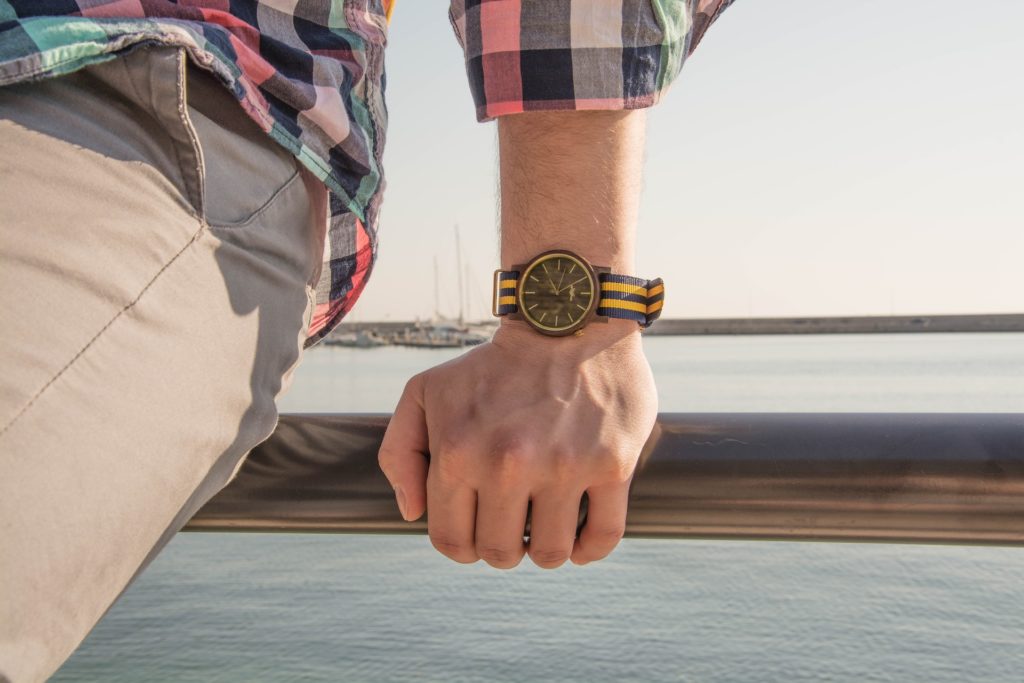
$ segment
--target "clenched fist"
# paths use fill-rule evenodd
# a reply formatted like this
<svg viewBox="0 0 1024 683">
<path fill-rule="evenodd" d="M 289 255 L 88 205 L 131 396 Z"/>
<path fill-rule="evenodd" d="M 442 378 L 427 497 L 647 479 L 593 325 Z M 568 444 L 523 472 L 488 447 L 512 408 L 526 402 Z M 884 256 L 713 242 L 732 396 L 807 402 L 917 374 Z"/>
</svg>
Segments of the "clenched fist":
<svg viewBox="0 0 1024 683">
<path fill-rule="evenodd" d="M 469 563 L 482 559 L 496 568 L 512 568 L 527 554 L 539 567 L 556 568 L 569 559 L 580 565 L 607 556 L 623 535 L 629 486 L 639 455 L 656 419 L 657 399 L 653 377 L 642 349 L 638 325 L 621 319 L 589 325 L 580 336 L 552 338 L 537 334 L 518 321 L 504 321 L 492 341 L 410 379 L 388 427 L 378 459 L 393 488 L 403 517 L 411 522 L 427 511 L 429 536 L 436 549 L 455 561 Z M 587 521 L 576 539 L 579 508 L 584 491 L 589 499 Z M 523 541 L 528 508 L 531 519 L 530 538 Z"/>
</svg>

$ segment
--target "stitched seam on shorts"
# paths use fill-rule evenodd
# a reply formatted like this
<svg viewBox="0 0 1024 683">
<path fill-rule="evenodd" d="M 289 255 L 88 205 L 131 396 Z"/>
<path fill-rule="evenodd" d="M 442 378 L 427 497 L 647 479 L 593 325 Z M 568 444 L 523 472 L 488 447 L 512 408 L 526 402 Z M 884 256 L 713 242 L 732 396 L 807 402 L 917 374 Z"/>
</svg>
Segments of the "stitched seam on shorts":
<svg viewBox="0 0 1024 683">
<path fill-rule="evenodd" d="M 173 133 L 167 131 L 172 141 L 172 147 L 176 164 L 181 175 L 182 186 L 179 190 L 187 203 L 198 218 L 202 207 L 195 206 L 195 198 L 190 196 L 189 179 L 183 167 L 180 151 L 178 147 L 178 141 L 173 138 Z M 139 103 L 143 105 L 151 102 L 151 98 L 144 97 L 138 88 L 132 71 L 128 68 L 127 61 L 132 56 L 126 55 L 116 60 L 119 64 Z M 180 75 L 176 87 L 179 101 L 182 84 Z M 147 60 L 150 55 L 140 51 L 134 55 Z M 179 48 L 177 57 L 178 63 L 184 58 Z M 202 175 L 199 171 L 198 180 L 202 188 Z M 179 102 L 178 108 L 180 117 L 181 107 Z M 190 134 L 187 124 L 184 129 Z M 153 49 L 145 46 L 146 51 Z M 158 112 L 154 111 L 154 115 L 158 115 Z M 173 181 L 168 178 L 173 186 Z"/>
<path fill-rule="evenodd" d="M 206 188 L 205 165 L 203 151 L 196 132 L 187 111 L 187 83 L 186 78 L 188 57 L 183 49 L 179 49 L 177 54 L 176 83 L 177 106 L 179 119 L 190 141 L 195 159 L 195 163 L 192 169 L 198 186 L 189 189 L 198 192 L 198 196 L 190 199 L 199 202 L 195 209 L 205 218 L 206 214 L 205 199 Z M 189 179 L 182 167 L 180 154 L 175 146 L 175 151 L 179 166 L 184 182 L 188 185 Z"/>
<path fill-rule="evenodd" d="M 233 229 L 242 228 L 250 224 L 265 213 L 275 202 L 279 197 L 295 183 L 296 179 L 300 177 L 300 172 L 297 170 L 287 181 L 272 194 L 270 198 L 251 215 L 243 220 L 236 222 L 226 223 L 208 222 L 209 228 L 214 229 L 222 228 L 229 229 Z"/>
<path fill-rule="evenodd" d="M 163 273 L 191 246 L 197 241 L 207 227 L 205 223 L 200 222 L 199 228 L 188 241 L 144 286 L 135 297 L 111 318 L 55 375 L 40 388 L 0 431 L 1 438 L 39 398 L 42 394 L 62 376 L 111 326 L 138 303 L 142 297 Z"/>
</svg>

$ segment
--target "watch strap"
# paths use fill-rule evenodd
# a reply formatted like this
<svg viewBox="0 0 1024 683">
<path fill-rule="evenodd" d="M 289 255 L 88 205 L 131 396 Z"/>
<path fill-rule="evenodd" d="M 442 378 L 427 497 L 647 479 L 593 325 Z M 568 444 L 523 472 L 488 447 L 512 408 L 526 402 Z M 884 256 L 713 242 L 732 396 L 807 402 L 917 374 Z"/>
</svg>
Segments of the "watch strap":
<svg viewBox="0 0 1024 683">
<path fill-rule="evenodd" d="M 651 280 L 609 273 L 598 273 L 600 292 L 596 313 L 602 316 L 632 320 L 646 328 L 661 316 L 664 297 L 664 284 L 660 278 Z M 520 271 L 495 271 L 495 297 L 493 311 L 494 315 L 501 316 L 518 312 L 516 289 Z"/>
<path fill-rule="evenodd" d="M 493 311 L 495 316 L 505 315 L 518 312 L 518 307 L 516 303 L 516 286 L 520 273 L 519 271 L 499 271 L 495 271 L 495 298 Z"/>
<path fill-rule="evenodd" d="M 664 297 L 664 285 L 662 279 L 647 280 L 635 277 L 610 273 L 599 273 L 600 295 L 597 307 L 597 314 L 608 317 L 632 320 L 647 328 L 661 315 Z"/>
</svg>

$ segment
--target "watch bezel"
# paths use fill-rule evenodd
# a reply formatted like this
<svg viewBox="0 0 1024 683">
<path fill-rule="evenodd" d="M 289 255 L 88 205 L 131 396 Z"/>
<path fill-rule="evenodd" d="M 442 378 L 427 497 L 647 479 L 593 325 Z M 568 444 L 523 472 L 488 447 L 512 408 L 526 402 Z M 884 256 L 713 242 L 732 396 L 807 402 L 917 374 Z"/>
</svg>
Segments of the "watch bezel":
<svg viewBox="0 0 1024 683">
<path fill-rule="evenodd" d="M 544 252 L 535 257 L 525 265 L 513 266 L 520 273 L 516 289 L 517 316 L 538 332 L 545 335 L 555 337 L 572 335 L 589 323 L 595 316 L 600 296 L 600 285 L 597 274 L 600 269 L 596 268 L 585 258 L 571 251 L 562 249 L 557 249 Z M 564 257 L 574 261 L 583 267 L 590 280 L 592 295 L 588 308 L 573 325 L 563 328 L 553 328 L 533 319 L 527 312 L 523 297 L 525 279 L 527 274 L 542 263 L 557 257 Z"/>
</svg>

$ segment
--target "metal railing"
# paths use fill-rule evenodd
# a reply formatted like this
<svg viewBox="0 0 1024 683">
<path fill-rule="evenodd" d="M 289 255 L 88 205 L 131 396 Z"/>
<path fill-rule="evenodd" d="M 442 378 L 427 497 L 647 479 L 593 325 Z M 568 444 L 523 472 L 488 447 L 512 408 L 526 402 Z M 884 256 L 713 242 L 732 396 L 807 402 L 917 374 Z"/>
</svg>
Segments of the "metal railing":
<svg viewBox="0 0 1024 683">
<path fill-rule="evenodd" d="M 1024 545 L 1024 415 L 1020 414 L 662 414 L 642 456 L 631 490 L 626 535 L 635 537 L 799 540 Z M 398 515 L 391 488 L 377 466 L 377 451 L 389 416 L 383 415 L 284 415 L 273 437 L 252 452 L 234 481 L 202 508 L 186 528 L 191 530 L 425 533 L 425 522 L 406 523 Z"/>
</svg>

